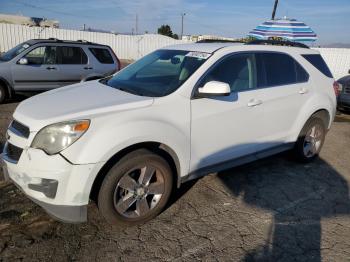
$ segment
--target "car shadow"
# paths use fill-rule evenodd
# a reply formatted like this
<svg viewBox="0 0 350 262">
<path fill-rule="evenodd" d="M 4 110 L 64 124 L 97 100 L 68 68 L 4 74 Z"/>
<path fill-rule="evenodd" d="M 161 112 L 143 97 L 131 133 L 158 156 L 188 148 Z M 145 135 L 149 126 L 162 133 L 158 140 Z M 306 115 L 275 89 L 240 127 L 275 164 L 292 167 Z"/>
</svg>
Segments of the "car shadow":
<svg viewBox="0 0 350 262">
<path fill-rule="evenodd" d="M 287 153 L 277 155 L 235 168 L 220 172 L 218 176 L 230 193 L 236 198 L 241 198 L 245 203 L 269 211 L 273 216 L 273 222 L 270 226 L 270 232 L 265 244 L 247 252 L 244 261 L 321 261 L 321 219 L 344 215 L 350 215 L 349 191 L 347 181 L 323 159 L 317 159 L 311 164 L 297 164 Z"/>
</svg>

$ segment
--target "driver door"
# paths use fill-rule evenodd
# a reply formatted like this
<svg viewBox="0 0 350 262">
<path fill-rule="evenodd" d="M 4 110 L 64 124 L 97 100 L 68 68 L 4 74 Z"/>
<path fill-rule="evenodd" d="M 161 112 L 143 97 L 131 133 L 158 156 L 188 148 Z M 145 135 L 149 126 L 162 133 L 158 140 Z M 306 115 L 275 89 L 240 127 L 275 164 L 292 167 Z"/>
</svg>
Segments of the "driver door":
<svg viewBox="0 0 350 262">
<path fill-rule="evenodd" d="M 22 58 L 26 58 L 28 62 L 27 64 L 19 64 L 18 62 L 12 65 L 13 78 L 14 82 L 14 89 L 17 91 L 39 91 L 51 89 L 56 88 L 60 86 L 59 77 L 58 77 L 60 69 L 56 62 L 56 46 L 44 45 L 35 48 L 25 54 Z"/>
<path fill-rule="evenodd" d="M 245 156 L 251 156 L 256 152 L 260 134 L 259 130 L 262 123 L 263 115 L 263 111 L 260 107 L 263 97 L 262 91 L 256 88 L 257 77 L 255 61 L 255 56 L 250 54 L 234 54 L 225 58 L 205 75 L 204 79 L 200 82 L 198 87 L 203 87 L 206 82 L 213 81 L 218 81 L 228 83 L 231 89 L 231 96 L 223 97 L 197 98 L 191 100 L 191 112 L 192 116 L 191 123 L 191 172 L 199 169 L 208 168 L 214 165 Z"/>
</svg>

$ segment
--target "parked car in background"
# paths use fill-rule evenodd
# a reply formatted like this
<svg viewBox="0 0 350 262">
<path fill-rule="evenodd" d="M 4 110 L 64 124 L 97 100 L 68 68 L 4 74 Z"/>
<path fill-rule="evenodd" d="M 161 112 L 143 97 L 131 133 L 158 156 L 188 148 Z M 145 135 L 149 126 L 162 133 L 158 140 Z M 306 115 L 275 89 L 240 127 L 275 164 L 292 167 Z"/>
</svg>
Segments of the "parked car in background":
<svg viewBox="0 0 350 262">
<path fill-rule="evenodd" d="M 173 189 L 180 187 L 182 183 L 198 177 L 252 161 L 293 148 L 298 159 L 303 162 L 309 162 L 316 158 L 322 147 L 336 112 L 336 100 L 334 80 L 327 66 L 318 52 L 300 44 L 295 47 L 268 45 L 263 41 L 252 44 L 216 43 L 197 43 L 171 46 L 155 51 L 125 68 L 113 76 L 51 91 L 32 97 L 20 103 L 13 115 L 14 119 L 8 130 L 3 154 L 5 177 L 10 179 L 34 201 L 56 218 L 69 222 L 86 221 L 89 199 L 95 199 L 102 215 L 110 223 L 132 224 L 144 222 L 154 217 L 164 209 Z"/>
<path fill-rule="evenodd" d="M 112 74 L 119 70 L 121 66 L 119 60 L 113 51 L 109 46 L 83 41 L 64 41 L 56 39 L 34 39 L 22 43 L 10 50 L 0 56 L 0 103 L 17 93 L 36 92 L 45 91 L 83 81 L 98 79 Z"/>
<path fill-rule="evenodd" d="M 338 109 L 343 110 L 350 111 L 350 69 L 349 71 L 349 75 L 345 76 L 337 81 L 339 84 L 339 88 L 338 105 Z"/>
</svg>

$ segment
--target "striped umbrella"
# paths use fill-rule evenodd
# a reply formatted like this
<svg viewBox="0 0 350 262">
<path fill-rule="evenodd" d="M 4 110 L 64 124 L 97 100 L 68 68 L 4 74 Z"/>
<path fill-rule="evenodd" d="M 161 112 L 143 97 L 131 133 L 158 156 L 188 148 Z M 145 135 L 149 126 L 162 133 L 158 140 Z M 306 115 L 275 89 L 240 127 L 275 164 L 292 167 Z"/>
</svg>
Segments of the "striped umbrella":
<svg viewBox="0 0 350 262">
<path fill-rule="evenodd" d="M 285 39 L 290 41 L 299 42 L 312 42 L 317 40 L 317 36 L 313 30 L 303 22 L 300 22 L 295 19 L 291 19 L 283 18 L 284 19 L 269 20 L 258 26 L 247 35 L 253 37 L 259 39 L 265 40 L 276 37 Z"/>
</svg>

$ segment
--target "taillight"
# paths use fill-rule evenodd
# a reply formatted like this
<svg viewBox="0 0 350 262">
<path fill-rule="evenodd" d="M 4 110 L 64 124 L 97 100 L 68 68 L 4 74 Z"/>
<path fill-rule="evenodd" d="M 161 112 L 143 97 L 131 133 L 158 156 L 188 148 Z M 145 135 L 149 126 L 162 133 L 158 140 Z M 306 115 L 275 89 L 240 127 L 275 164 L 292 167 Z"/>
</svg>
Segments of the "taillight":
<svg viewBox="0 0 350 262">
<path fill-rule="evenodd" d="M 338 82 L 335 81 L 333 84 L 334 91 L 336 96 L 338 97 L 340 95 L 341 89 L 341 88 Z"/>
</svg>

